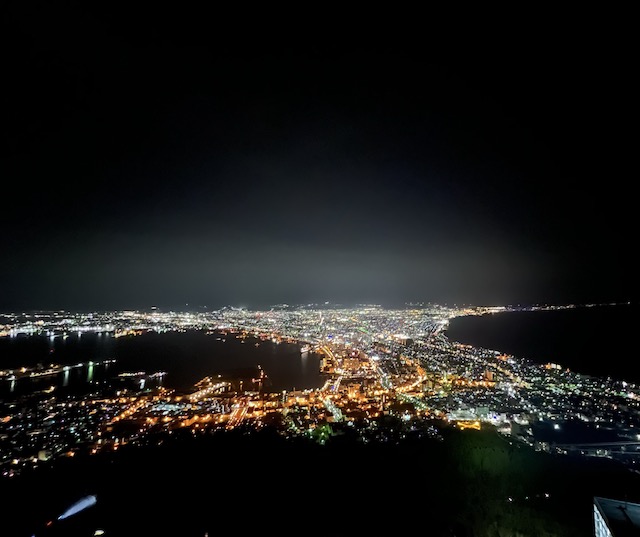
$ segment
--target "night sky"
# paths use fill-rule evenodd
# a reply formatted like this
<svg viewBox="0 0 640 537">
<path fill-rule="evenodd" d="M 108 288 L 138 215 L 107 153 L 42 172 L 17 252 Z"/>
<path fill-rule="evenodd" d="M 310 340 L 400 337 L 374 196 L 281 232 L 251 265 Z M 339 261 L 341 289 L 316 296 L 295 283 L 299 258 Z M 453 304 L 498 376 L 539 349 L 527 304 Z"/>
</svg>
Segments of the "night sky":
<svg viewBox="0 0 640 537">
<path fill-rule="evenodd" d="M 1 203 L 0 310 L 233 306 L 261 307 L 312 302 L 400 304 L 419 301 L 483 305 L 631 301 L 635 253 L 637 157 L 637 60 L 625 14 L 585 13 L 500 24 L 441 24 L 435 19 L 406 28 L 394 26 L 396 38 L 380 26 L 358 33 L 346 23 L 339 29 L 312 30 L 301 23 L 290 33 L 266 26 L 259 33 L 236 22 L 231 33 L 225 20 L 181 19 L 173 32 L 171 14 L 118 14 L 69 8 L 12 6 L 4 11 L 2 188 Z"/>
</svg>

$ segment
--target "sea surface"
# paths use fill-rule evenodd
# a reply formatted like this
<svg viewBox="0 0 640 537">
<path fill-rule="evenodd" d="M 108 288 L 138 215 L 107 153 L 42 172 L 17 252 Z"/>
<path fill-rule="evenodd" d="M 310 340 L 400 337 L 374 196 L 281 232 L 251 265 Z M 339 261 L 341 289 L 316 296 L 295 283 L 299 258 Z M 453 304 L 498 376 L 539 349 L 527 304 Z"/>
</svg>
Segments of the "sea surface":
<svg viewBox="0 0 640 537">
<path fill-rule="evenodd" d="M 140 335 L 115 338 L 107 334 L 71 334 L 67 337 L 27 336 L 0 339 L 0 369 L 41 366 L 46 368 L 52 364 L 69 365 L 81 363 L 85 365 L 57 375 L 36 379 L 0 380 L 0 397 L 55 386 L 57 393 L 90 391 L 94 384 L 112 379 L 122 372 L 145 372 L 149 374 L 161 371 L 167 372 L 161 381 L 163 386 L 187 391 L 198 381 L 206 376 L 218 374 L 232 374 L 237 371 L 260 366 L 268 376 L 268 390 L 275 391 L 318 388 L 322 386 L 325 380 L 319 372 L 321 355 L 310 352 L 301 353 L 299 344 L 264 341 L 251 337 L 242 339 L 232 334 L 208 334 L 203 331 L 158 333 L 151 332 Z M 106 360 L 117 360 L 107 365 L 88 365 L 88 361 L 101 362 Z"/>
<path fill-rule="evenodd" d="M 526 358 L 538 363 L 555 363 L 579 373 L 640 383 L 640 358 L 636 338 L 639 315 L 638 304 L 604 305 L 556 310 L 518 311 L 453 318 L 446 332 L 450 340 L 499 351 L 516 356 Z"/>
</svg>

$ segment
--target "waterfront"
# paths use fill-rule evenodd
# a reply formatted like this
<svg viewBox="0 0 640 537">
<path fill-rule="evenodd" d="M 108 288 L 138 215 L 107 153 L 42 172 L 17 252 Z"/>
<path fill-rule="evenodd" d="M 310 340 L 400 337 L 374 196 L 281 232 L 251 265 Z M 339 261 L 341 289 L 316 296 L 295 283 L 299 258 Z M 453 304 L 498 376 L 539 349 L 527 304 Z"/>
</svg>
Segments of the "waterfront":
<svg viewBox="0 0 640 537">
<path fill-rule="evenodd" d="M 27 367 L 18 382 L 24 386 L 47 385 L 53 377 L 27 378 L 31 366 L 44 373 L 55 364 L 74 363 L 78 386 L 89 387 L 89 393 L 69 396 L 59 387 L 41 397 L 23 397 L 4 406 L 5 415 L 0 424 L 0 448 L 3 478 L 17 487 L 7 494 L 28 509 L 33 518 L 33 488 L 59 490 L 61 480 L 69 483 L 67 494 L 55 506 L 40 498 L 35 525 L 53 535 L 70 534 L 67 521 L 51 522 L 68 505 L 87 494 L 97 494 L 98 504 L 70 521 L 112 531 L 120 522 L 113 514 L 119 507 L 130 475 L 148 482 L 144 466 L 159 480 L 153 489 L 190 490 L 208 467 L 206 480 L 220 486 L 216 504 L 225 501 L 228 485 L 265 485 L 281 478 L 272 509 L 287 499 L 297 473 L 283 474 L 285 466 L 296 472 L 310 459 L 320 470 L 362 476 L 375 467 L 374 475 L 394 475 L 379 490 L 396 490 L 411 485 L 397 482 L 397 463 L 427 454 L 437 467 L 449 469 L 434 480 L 445 485 L 428 501 L 436 503 L 451 492 L 456 514 L 465 509 L 474 519 L 491 508 L 500 513 L 508 501 L 519 513 L 507 524 L 515 529 L 533 500 L 538 524 L 562 523 L 552 511 L 575 502 L 568 529 L 589 520 L 590 498 L 612 485 L 612 498 L 628 492 L 624 479 L 637 479 L 640 460 L 637 385 L 586 376 L 556 366 L 538 365 L 521 357 L 450 341 L 443 331 L 458 319 L 485 320 L 487 313 L 519 314 L 508 307 L 451 308 L 435 305 L 390 311 L 376 305 L 347 309 L 280 308 L 261 312 L 230 308 L 204 313 L 115 311 L 96 314 L 60 312 L 9 315 L 2 328 L 3 384 L 13 372 L 10 367 Z M 570 468 L 578 454 L 592 456 L 584 470 L 605 464 L 619 476 L 609 486 L 584 477 L 591 488 L 578 502 L 573 491 L 552 490 L 555 478 L 544 484 L 534 479 L 521 488 L 522 472 L 536 462 Z M 128 382 L 141 381 L 138 372 L 168 371 L 159 390 L 92 390 L 109 358 L 108 384 L 126 371 Z M 445 484 L 454 471 L 465 470 L 458 463 L 475 458 L 480 467 L 456 477 L 486 483 L 486 468 L 498 469 L 509 461 L 517 478 L 510 472 L 476 493 L 456 496 L 457 484 Z M 182 534 L 203 534 L 212 524 L 205 509 L 197 509 Z M 263 366 L 271 385 L 251 377 L 249 383 L 234 382 L 231 372 Z M 158 498 L 132 491 L 126 502 L 136 513 L 147 512 Z M 305 506 L 331 498 L 344 506 L 353 499 L 329 487 L 314 498 L 305 497 Z M 150 519 L 142 516 L 136 532 L 149 533 Z M 474 511 L 478 496 L 489 500 L 478 512 Z M 581 306 L 557 306 L 574 314 Z M 332 451 L 338 458 L 322 462 L 323 456 Z M 125 524 L 131 524 L 133 512 L 127 511 Z M 365 489 L 381 484 L 374 477 Z M 322 354 L 300 352 L 307 346 Z M 139 510 L 135 501 L 150 501 Z M 552 534 L 577 536 L 569 530 Z M 438 504 L 433 516 L 446 510 Z M 229 452 L 220 449 L 228 441 Z M 379 466 L 387 459 L 391 467 Z"/>
<path fill-rule="evenodd" d="M 541 364 L 554 363 L 582 374 L 615 378 L 635 382 L 640 382 L 640 368 L 632 351 L 634 343 L 632 337 L 635 322 L 638 317 L 638 307 L 634 304 L 622 304 L 613 306 L 578 307 L 569 309 L 525 311 L 510 311 L 490 314 L 456 317 L 450 321 L 447 334 L 450 340 L 502 352 L 529 359 Z"/>
<path fill-rule="evenodd" d="M 47 368 L 50 364 L 71 365 L 82 363 L 86 365 L 56 375 L 41 377 L 37 379 L 25 378 L 13 382 L 7 379 L 0 381 L 0 396 L 7 396 L 54 385 L 59 390 L 77 393 L 91 390 L 98 383 L 109 380 L 121 373 L 145 371 L 148 375 L 161 371 L 167 372 L 161 382 L 166 387 L 189 391 L 196 382 L 208 375 L 226 373 L 241 369 L 261 366 L 270 380 L 269 388 L 274 391 L 319 388 L 324 381 L 319 372 L 320 356 L 312 352 L 300 352 L 300 345 L 285 342 L 277 343 L 250 337 L 244 339 L 232 334 L 218 334 L 197 330 L 183 332 L 147 333 L 140 335 L 115 338 L 109 334 L 71 334 L 67 338 L 40 336 L 0 338 L 0 369 L 42 366 Z M 107 366 L 88 366 L 89 361 L 97 361 L 116 359 Z"/>
</svg>

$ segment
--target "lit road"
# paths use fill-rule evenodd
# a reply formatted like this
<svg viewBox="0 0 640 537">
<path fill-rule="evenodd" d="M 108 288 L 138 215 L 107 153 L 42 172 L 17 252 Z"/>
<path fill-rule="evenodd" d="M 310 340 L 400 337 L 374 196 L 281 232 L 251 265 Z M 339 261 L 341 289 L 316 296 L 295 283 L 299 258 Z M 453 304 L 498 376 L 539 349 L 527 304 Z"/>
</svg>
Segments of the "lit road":
<svg viewBox="0 0 640 537">
<path fill-rule="evenodd" d="M 328 345 L 324 345 L 320 347 L 319 346 L 319 350 L 327 354 L 331 360 L 335 360 L 335 356 L 332 351 L 329 347 Z"/>
<path fill-rule="evenodd" d="M 248 400 L 243 398 L 242 402 L 238 403 L 234 410 L 232 411 L 226 426 L 227 429 L 231 429 L 239 425 L 245 417 L 248 410 Z"/>
<path fill-rule="evenodd" d="M 382 369 L 380 366 L 376 366 L 376 370 L 380 378 L 380 383 L 384 389 L 391 389 L 394 387 L 393 386 L 388 376 Z"/>
<path fill-rule="evenodd" d="M 324 400 L 324 404 L 327 409 L 333 416 L 336 422 L 337 421 L 342 421 L 343 418 L 341 410 L 335 405 L 331 399 L 327 398 Z"/>
</svg>

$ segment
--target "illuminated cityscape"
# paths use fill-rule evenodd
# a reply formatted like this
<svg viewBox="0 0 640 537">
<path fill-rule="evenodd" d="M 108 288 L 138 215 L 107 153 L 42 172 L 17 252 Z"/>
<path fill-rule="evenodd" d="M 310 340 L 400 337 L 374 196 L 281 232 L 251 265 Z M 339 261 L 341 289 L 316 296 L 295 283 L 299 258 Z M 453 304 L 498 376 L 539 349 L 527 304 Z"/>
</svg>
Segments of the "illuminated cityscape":
<svg viewBox="0 0 640 537">
<path fill-rule="evenodd" d="M 636 202 L 627 185 L 637 166 L 635 142 L 628 132 L 636 109 L 634 19 L 619 9 L 487 12 L 484 17 L 414 17 L 405 10 L 384 10 L 378 20 L 309 17 L 238 18 L 206 13 L 104 5 L 13 2 L 5 8 L 5 92 L 0 289 L 0 533 L 2 537 L 288 535 L 343 537 L 416 534 L 437 537 L 615 537 L 638 518 L 640 495 L 640 372 L 634 344 L 637 325 Z"/>
<path fill-rule="evenodd" d="M 125 445 L 145 445 L 166 434 L 188 430 L 195 436 L 222 429 L 275 427 L 284 437 L 310 437 L 321 443 L 339 431 L 350 430 L 364 442 L 392 440 L 395 433 L 380 425 L 385 416 L 399 417 L 413 434 L 437 435 L 436 420 L 461 429 L 491 427 L 510 440 L 524 443 L 539 451 L 580 454 L 617 459 L 632 467 L 640 462 L 640 389 L 633 383 L 584 375 L 552 363 L 538 364 L 515 356 L 449 341 L 445 331 L 453 317 L 488 314 L 518 309 L 502 307 L 453 307 L 414 304 L 404 309 L 386 309 L 372 304 L 351 308 L 310 305 L 303 307 L 277 306 L 265 312 L 229 307 L 205 313 L 124 311 L 95 313 L 49 312 L 5 315 L 7 322 L 2 327 L 2 337 L 44 336 L 53 339 L 94 332 L 109 338 L 136 337 L 149 332 L 203 331 L 213 337 L 235 338 L 254 344 L 298 344 L 301 353 L 319 353 L 323 386 L 316 389 L 270 391 L 267 372 L 259 367 L 242 378 L 216 374 L 200 379 L 189 391 L 163 386 L 164 371 L 120 372 L 117 380 L 129 382 L 114 390 L 112 382 L 88 395 L 57 397 L 55 386 L 4 404 L 0 426 L 1 476 L 12 477 L 23 469 L 61 457 L 72 457 L 81 451 L 93 454 Z M 615 440 L 566 443 L 537 439 L 531 426 L 544 423 L 555 431 L 575 422 L 613 434 Z M 84 367 L 91 371 L 116 360 L 0 370 L 1 382 L 11 384 Z M 542 306 L 532 309 L 569 308 L 576 306 Z"/>
</svg>

